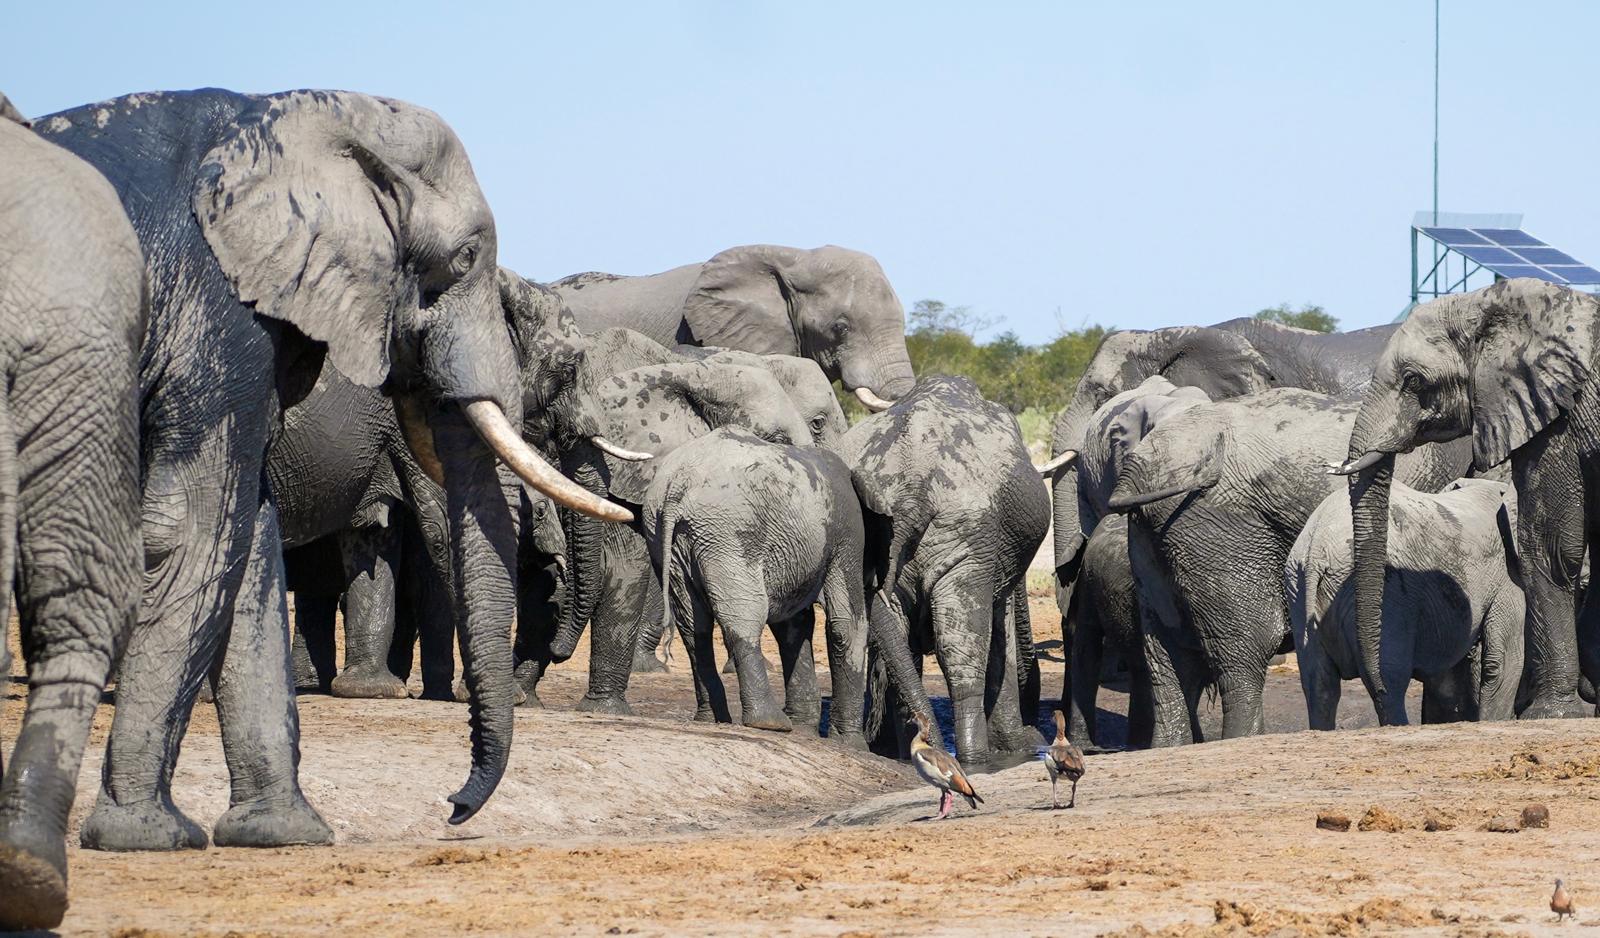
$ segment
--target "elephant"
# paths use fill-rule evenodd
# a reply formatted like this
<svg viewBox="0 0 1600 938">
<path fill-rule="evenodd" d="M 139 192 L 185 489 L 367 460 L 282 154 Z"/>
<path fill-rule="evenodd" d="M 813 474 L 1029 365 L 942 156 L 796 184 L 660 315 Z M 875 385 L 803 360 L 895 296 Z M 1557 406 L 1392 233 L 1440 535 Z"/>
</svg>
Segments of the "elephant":
<svg viewBox="0 0 1600 938">
<path fill-rule="evenodd" d="M 1370 380 L 1374 364 L 1394 326 L 1388 325 L 1346 333 L 1324 334 L 1245 317 L 1209 327 L 1185 326 L 1144 331 L 1132 330 L 1113 332 L 1105 337 L 1087 365 L 1070 401 L 1057 413 L 1052 430 L 1052 459 L 1038 468 L 1052 484 L 1054 545 L 1058 605 L 1064 616 L 1070 605 L 1087 533 L 1080 528 L 1077 516 L 1077 473 L 1074 462 L 1093 414 L 1114 396 L 1137 387 L 1143 380 L 1159 374 L 1178 386 L 1195 386 L 1216 401 L 1279 387 L 1296 387 L 1340 397 L 1358 395 Z"/>
<path fill-rule="evenodd" d="M 1154 746 L 1192 742 L 1199 686 L 1208 679 L 1216 681 L 1223 709 L 1223 736 L 1229 739 L 1264 731 L 1262 695 L 1269 658 L 1292 649 L 1282 574 L 1290 548 L 1309 517 L 1338 481 L 1323 468 L 1339 458 L 1359 404 L 1299 389 L 1276 389 L 1242 397 L 1195 405 L 1158 423 L 1126 456 L 1108 505 L 1129 514 L 1129 558 L 1139 589 L 1140 616 L 1155 703 Z M 1404 461 L 1405 480 L 1418 490 L 1431 491 L 1462 475 L 1466 460 L 1462 447 L 1431 447 Z"/>
<path fill-rule="evenodd" d="M 550 285 L 565 300 L 585 333 L 618 327 L 631 328 L 667 347 L 677 343 L 720 347 L 760 354 L 800 355 L 815 360 L 830 381 L 839 381 L 870 410 L 880 410 L 912 386 L 913 372 L 905 341 L 903 307 L 877 261 L 865 253 L 830 245 L 813 249 L 751 244 L 722 251 L 706 262 L 685 265 L 659 274 L 633 277 L 594 272 L 574 274 Z"/>
<path fill-rule="evenodd" d="M 1312 514 L 1290 552 L 1284 575 L 1301 681 L 1311 729 L 1334 730 L 1342 680 L 1359 678 L 1372 687 L 1365 661 L 1379 661 L 1381 685 L 1394 691 L 1373 704 L 1389 708 L 1379 716 L 1383 724 L 1406 725 L 1405 688 L 1414 676 L 1424 683 L 1423 722 L 1439 722 L 1441 717 L 1492 720 L 1512 719 L 1522 669 L 1524 603 L 1514 537 L 1517 495 L 1506 482 L 1463 478 L 1432 495 L 1395 484 L 1391 493 L 1384 613 L 1379 648 L 1368 654 L 1359 644 L 1353 605 L 1353 532 L 1348 493 L 1335 490 Z"/>
<path fill-rule="evenodd" d="M 1337 471 L 1351 476 L 1357 630 L 1365 658 L 1379 646 L 1367 638 L 1381 633 L 1389 498 L 1395 456 L 1426 442 L 1470 439 L 1473 465 L 1481 471 L 1509 461 L 1517 499 L 1517 541 L 1525 591 L 1526 670 L 1522 718 L 1577 717 L 1595 712 L 1580 699 L 1580 684 L 1600 681 L 1600 604 L 1592 578 L 1578 618 L 1580 567 L 1600 521 L 1600 405 L 1594 390 L 1600 298 L 1530 278 L 1503 280 L 1476 291 L 1442 297 L 1414 309 L 1386 346 L 1350 437 L 1347 458 Z M 1394 712 L 1376 659 L 1364 661 L 1381 714 Z"/>
<path fill-rule="evenodd" d="M 865 540 L 861 511 L 848 468 L 838 454 L 809 445 L 776 445 L 735 427 L 722 427 L 679 447 L 661 461 L 646 494 L 641 522 L 665 594 L 663 632 L 676 622 L 695 681 L 698 720 L 731 720 L 710 649 L 712 622 L 718 623 L 738 672 L 742 724 L 755 728 L 784 731 L 820 726 L 821 708 L 810 654 L 815 602 L 822 601 L 833 693 L 828 738 L 865 749 L 862 724 L 868 633 L 862 566 Z M 785 705 L 780 711 L 773 697 L 760 647 L 761 634 L 770 623 L 778 639 L 785 682 Z M 898 648 L 909 668 L 909 649 Z"/>
<path fill-rule="evenodd" d="M 0 569 L 0 622 L 8 621 L 14 587 L 28 681 L 26 706 L 0 788 L 0 931 L 55 928 L 61 922 L 68 900 L 65 834 L 90 724 L 117 657 L 136 619 L 142 567 L 139 503 L 138 364 L 147 311 L 144 259 L 134 230 L 107 180 L 82 160 L 36 136 L 4 95 L 0 95 L 0 301 Z M 0 679 L 12 673 L 8 647 L 0 638 Z"/>
<path fill-rule="evenodd" d="M 465 785 L 450 797 L 455 824 L 474 815 L 494 791 L 508 761 L 512 730 L 511 611 L 516 535 L 497 476 L 497 457 L 537 489 L 610 520 L 631 520 L 628 513 L 566 480 L 515 434 L 522 406 L 498 294 L 495 225 L 460 142 L 438 115 L 402 102 L 346 92 L 300 91 L 259 96 L 209 89 L 132 95 L 41 119 L 39 132 L 99 168 L 117 191 L 144 250 L 151 306 L 140 363 L 142 531 L 146 570 L 140 616 L 119 670 L 116 709 L 96 804 L 81 828 L 81 844 L 90 849 L 201 849 L 208 835 L 171 801 L 171 776 L 201 680 L 211 677 L 232 784 L 230 806 L 210 832 L 218 845 L 328 844 L 333 832 L 301 794 L 298 776 L 298 719 L 292 691 L 279 519 L 265 462 L 284 409 L 308 394 L 325 363 L 359 385 L 389 388 L 409 445 L 445 485 L 457 600 L 468 611 L 466 675 L 472 691 L 472 767 Z"/>
<path fill-rule="evenodd" d="M 968 763 L 987 760 L 994 751 L 1028 751 L 1043 744 L 1032 724 L 1037 705 L 1038 670 L 1027 607 L 1025 573 L 1045 534 L 1049 520 L 1048 494 L 1030 463 L 1016 420 L 1004 407 L 984 399 L 969 378 L 938 375 L 924 377 L 891 407 L 858 423 L 841 440 L 840 453 L 850 467 L 866 525 L 869 623 L 878 657 L 903 706 L 931 721 L 932 711 L 920 677 L 923 655 L 935 653 L 951 694 L 957 757 Z M 909 722 L 891 715 L 884 683 L 876 680 L 871 707 L 880 750 L 889 744 L 883 736 Z M 895 653 L 901 646 L 911 649 L 910 658 Z"/>
<path fill-rule="evenodd" d="M 1159 374 L 1114 397 L 1096 411 L 1081 442 L 1076 467 L 1079 529 L 1086 535 L 1077 588 L 1072 591 L 1065 635 L 1069 643 L 1062 695 L 1068 734 L 1075 743 L 1098 743 L 1094 723 L 1104 645 L 1108 643 L 1128 661 L 1130 682 L 1128 746 L 1148 747 L 1153 729 L 1153 703 L 1148 670 L 1145 666 L 1135 583 L 1129 559 L 1127 519 L 1108 506 L 1126 454 L 1162 420 L 1208 400 L 1204 391 L 1192 386 L 1177 387 Z"/>
</svg>

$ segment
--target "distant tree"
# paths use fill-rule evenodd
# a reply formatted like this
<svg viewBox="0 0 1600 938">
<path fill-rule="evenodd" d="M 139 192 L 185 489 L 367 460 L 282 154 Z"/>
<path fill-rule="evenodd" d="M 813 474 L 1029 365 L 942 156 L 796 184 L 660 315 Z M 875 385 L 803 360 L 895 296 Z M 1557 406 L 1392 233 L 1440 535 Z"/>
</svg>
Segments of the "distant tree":
<svg viewBox="0 0 1600 938">
<path fill-rule="evenodd" d="M 964 335 L 970 339 L 976 339 L 977 334 L 990 328 L 1000 322 L 998 318 L 984 316 L 975 312 L 972 307 L 964 305 L 952 307 L 939 300 L 924 299 L 916 302 L 908 314 L 909 333 L 913 334 L 930 335 L 953 333 Z"/>
<path fill-rule="evenodd" d="M 1293 310 L 1287 302 L 1258 311 L 1255 315 L 1256 319 L 1276 322 L 1286 325 L 1323 333 L 1330 333 L 1338 331 L 1338 319 L 1330 315 L 1318 304 L 1303 304 L 1299 310 Z"/>
</svg>

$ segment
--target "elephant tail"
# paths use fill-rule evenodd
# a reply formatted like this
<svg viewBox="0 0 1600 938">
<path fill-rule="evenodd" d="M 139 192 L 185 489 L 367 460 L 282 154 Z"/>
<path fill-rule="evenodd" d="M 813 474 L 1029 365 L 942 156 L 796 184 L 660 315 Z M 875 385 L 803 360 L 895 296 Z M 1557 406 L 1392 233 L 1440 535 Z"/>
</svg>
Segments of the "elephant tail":
<svg viewBox="0 0 1600 938">
<path fill-rule="evenodd" d="M 672 658 L 672 642 L 675 631 L 674 614 L 674 595 L 681 587 L 674 550 L 674 534 L 680 505 L 676 486 L 669 481 L 666 496 L 663 500 L 658 526 L 660 559 L 659 570 L 662 602 L 661 625 L 664 646 L 663 651 L 663 664 L 670 667 Z"/>
</svg>

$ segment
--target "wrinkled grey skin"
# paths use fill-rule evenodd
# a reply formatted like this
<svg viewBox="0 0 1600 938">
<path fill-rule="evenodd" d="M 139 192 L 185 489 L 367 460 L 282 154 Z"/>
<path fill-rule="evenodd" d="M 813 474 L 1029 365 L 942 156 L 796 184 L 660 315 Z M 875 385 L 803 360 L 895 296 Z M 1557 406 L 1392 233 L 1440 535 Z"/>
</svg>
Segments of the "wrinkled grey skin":
<svg viewBox="0 0 1600 938">
<path fill-rule="evenodd" d="M 1198 690 L 1208 678 L 1218 684 L 1226 739 L 1263 731 L 1262 691 L 1269 658 L 1291 648 L 1282 573 L 1291 545 L 1314 509 L 1342 483 L 1323 468 L 1338 458 L 1357 409 L 1357 404 L 1298 389 L 1278 389 L 1244 397 L 1194 406 L 1159 423 L 1126 456 L 1109 505 L 1129 512 L 1130 561 L 1139 586 L 1139 603 L 1156 711 L 1153 746 L 1192 743 Z M 1434 490 L 1463 474 L 1465 450 L 1431 447 L 1402 462 L 1406 480 L 1420 490 Z"/>
<path fill-rule="evenodd" d="M 1580 678 L 1600 680 L 1600 597 L 1587 596 L 1581 621 L 1577 616 L 1581 562 L 1600 521 L 1600 406 L 1594 384 L 1600 301 L 1591 295 L 1530 279 L 1516 279 L 1468 293 L 1444 297 L 1414 309 L 1387 345 L 1349 441 L 1347 471 L 1356 472 L 1351 489 L 1355 534 L 1358 630 L 1365 636 L 1378 633 L 1384 601 L 1383 569 L 1393 454 L 1406 452 L 1425 442 L 1470 438 L 1474 466 L 1481 471 L 1509 460 L 1518 500 L 1518 544 L 1526 594 L 1526 705 L 1519 713 L 1523 718 L 1580 717 L 1595 712 L 1579 698 Z M 1389 688 L 1379 685 L 1373 692 L 1386 699 Z"/>
<path fill-rule="evenodd" d="M 1379 647 L 1366 655 L 1358 642 L 1354 607 L 1353 530 L 1347 493 L 1335 491 L 1313 513 L 1290 552 L 1285 578 L 1300 675 L 1311 729 L 1334 730 L 1342 681 L 1359 678 L 1371 686 L 1366 661 L 1378 660 L 1383 686 L 1394 690 L 1383 699 L 1388 711 L 1378 714 L 1383 724 L 1405 725 L 1405 688 L 1414 677 L 1424 683 L 1423 722 L 1463 719 L 1502 720 L 1513 718 L 1518 685 L 1522 675 L 1524 602 L 1515 552 L 1515 494 L 1505 482 L 1463 478 L 1437 494 L 1419 493 L 1403 485 L 1392 486 L 1384 612 Z"/>
<path fill-rule="evenodd" d="M 984 761 L 995 751 L 1025 751 L 1042 743 L 1032 725 L 1038 697 L 1038 668 L 1026 606 L 1024 574 L 1048 527 L 1048 495 L 1031 465 L 1015 419 L 1003 407 L 983 399 L 971 381 L 961 377 L 927 376 L 888 410 L 865 419 L 847 433 L 839 446 L 862 502 L 868 540 L 867 568 L 870 637 L 904 706 L 931 720 L 932 713 L 920 676 L 922 657 L 935 653 L 951 694 L 957 755 L 964 762 Z M 892 717 L 881 681 L 874 690 L 868 736 L 881 735 L 906 726 L 908 720 Z M 908 646 L 914 668 L 908 672 L 901 656 L 886 650 Z"/>
<path fill-rule="evenodd" d="M 357 384 L 391 387 L 417 413 L 416 430 L 442 462 L 460 605 L 473 611 L 466 674 L 472 693 L 472 771 L 453 801 L 455 822 L 471 816 L 493 792 L 509 758 L 512 724 L 510 630 L 515 533 L 498 481 L 495 453 L 465 416 L 467 406 L 488 419 L 520 420 L 520 404 L 497 291 L 494 223 L 460 143 L 436 114 L 399 102 L 342 92 L 295 92 L 257 97 L 212 89 L 125 97 L 41 119 L 37 129 L 100 168 L 117 190 L 145 250 L 152 302 L 141 364 L 145 587 L 140 619 L 119 672 L 116 709 L 97 804 L 81 829 L 83 846 L 106 849 L 171 849 L 204 847 L 207 833 L 174 806 L 169 784 L 195 696 L 210 673 L 232 783 L 230 807 L 211 830 L 217 844 L 251 846 L 330 842 L 333 833 L 304 799 L 298 783 L 298 721 L 292 692 L 278 512 L 264 463 L 283 411 L 311 389 L 325 359 Z"/>
<path fill-rule="evenodd" d="M 696 681 L 697 720 L 729 722 L 730 715 L 710 647 L 713 623 L 718 623 L 738 673 L 742 724 L 767 730 L 818 729 L 821 713 L 811 657 L 815 602 L 822 602 L 834 699 L 828 738 L 863 749 L 862 716 L 868 633 L 862 567 L 865 537 L 860 508 L 847 467 L 837 454 L 811 446 L 780 446 L 736 428 L 721 428 L 681 446 L 663 459 L 647 492 L 642 518 L 645 534 L 667 598 L 664 631 L 675 621 Z M 780 710 L 771 690 L 759 640 L 770 623 L 779 642 L 785 687 L 785 704 Z M 910 668 L 909 649 L 898 648 L 904 670 Z"/>
<path fill-rule="evenodd" d="M 1095 413 L 1081 442 L 1076 465 L 1079 527 L 1089 538 L 1082 555 L 1078 588 L 1072 591 L 1065 635 L 1069 643 L 1062 695 L 1069 737 L 1076 745 L 1097 744 L 1094 720 L 1104 646 L 1109 644 L 1129 661 L 1130 691 L 1128 745 L 1146 747 L 1154 730 L 1149 672 L 1145 666 L 1134 580 L 1127 550 L 1127 520 L 1108 505 L 1126 454 L 1163 419 L 1207 400 L 1204 390 L 1190 386 L 1179 388 L 1162 376 L 1153 376 L 1135 388 L 1114 396 Z"/>
<path fill-rule="evenodd" d="M 908 390 L 914 378 L 905 344 L 903 307 L 878 263 L 868 254 L 834 246 L 806 249 L 766 245 L 729 248 L 706 261 L 652 275 L 627 277 L 595 272 L 576 274 L 550 284 L 565 300 L 585 333 L 619 327 L 633 329 L 668 347 L 679 343 L 719 347 L 755 353 L 804 356 L 819 364 L 830 381 L 839 380 L 847 390 L 865 389 L 891 401 Z"/>
<path fill-rule="evenodd" d="M 27 706 L 0 784 L 0 931 L 52 928 L 60 923 L 68 902 L 65 833 L 87 735 L 110 670 L 135 620 L 143 557 L 139 530 L 138 357 L 147 315 L 144 264 L 138 240 L 110 184 L 88 164 L 26 130 L 13 106 L 0 94 L 0 320 L 0 605 L 0 621 L 8 620 L 14 581 L 28 681 Z M 8 651 L 0 641 L 0 679 L 11 674 Z"/>
<path fill-rule="evenodd" d="M 1089 362 L 1071 400 L 1055 417 L 1052 434 L 1052 457 L 1079 447 L 1093 414 L 1115 395 L 1132 389 L 1151 376 L 1163 376 L 1176 385 L 1200 388 L 1211 400 L 1220 400 L 1277 387 L 1297 387 L 1335 396 L 1359 395 L 1370 379 L 1374 364 L 1394 326 L 1384 326 L 1347 333 L 1323 334 L 1248 318 L 1232 320 L 1210 327 L 1183 326 L 1146 331 L 1121 331 L 1107 335 Z M 1087 535 L 1077 524 L 1076 468 L 1069 464 L 1051 473 L 1058 607 L 1066 613 L 1079 570 L 1080 553 Z"/>
</svg>

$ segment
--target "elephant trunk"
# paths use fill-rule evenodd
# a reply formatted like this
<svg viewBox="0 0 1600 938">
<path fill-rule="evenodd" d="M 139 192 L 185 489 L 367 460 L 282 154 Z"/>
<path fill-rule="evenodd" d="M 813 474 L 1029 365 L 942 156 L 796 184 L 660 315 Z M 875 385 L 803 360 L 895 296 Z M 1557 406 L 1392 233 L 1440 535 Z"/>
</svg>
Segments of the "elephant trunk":
<svg viewBox="0 0 1600 938">
<path fill-rule="evenodd" d="M 1354 559 L 1352 578 L 1354 586 L 1357 639 L 1360 651 L 1362 675 L 1365 679 L 1380 721 L 1387 724 L 1389 707 L 1381 669 L 1382 612 L 1384 600 L 1390 492 L 1395 457 L 1391 454 L 1382 455 L 1371 467 L 1353 475 L 1350 486 L 1352 513 Z"/>
<path fill-rule="evenodd" d="M 841 365 L 839 377 L 846 389 L 852 391 L 865 407 L 875 412 L 883 410 L 910 391 L 915 382 L 915 375 L 907 352 L 903 335 L 897 334 L 871 343 L 872 352 L 870 356 L 853 356 L 847 351 Z"/>
<path fill-rule="evenodd" d="M 549 645 L 550 658 L 556 662 L 566 661 L 574 652 L 578 642 L 598 603 L 603 575 L 603 524 L 594 518 L 574 512 L 565 512 L 562 517 L 567 546 L 567 569 L 570 586 L 561 621 Z M 574 459 L 572 472 L 574 480 L 585 489 L 599 496 L 606 490 L 596 457 L 590 452 L 590 458 Z"/>
</svg>

